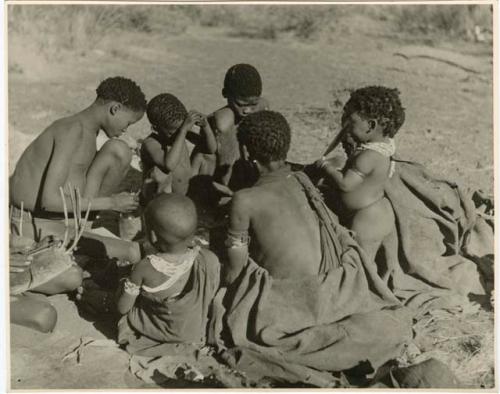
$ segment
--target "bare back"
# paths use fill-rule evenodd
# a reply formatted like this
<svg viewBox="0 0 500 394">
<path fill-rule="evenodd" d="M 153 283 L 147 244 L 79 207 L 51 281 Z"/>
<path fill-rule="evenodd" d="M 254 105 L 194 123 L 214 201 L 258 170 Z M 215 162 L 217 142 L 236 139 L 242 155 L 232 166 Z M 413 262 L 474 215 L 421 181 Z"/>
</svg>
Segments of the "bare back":
<svg viewBox="0 0 500 394">
<path fill-rule="evenodd" d="M 318 218 L 311 208 L 304 192 L 296 179 L 292 176 L 287 176 L 267 183 L 262 178 L 258 185 L 240 192 L 245 194 L 245 199 L 253 202 L 249 212 L 250 220 L 250 233 L 251 237 L 250 254 L 257 263 L 269 271 L 272 276 L 279 278 L 318 274 L 321 258 L 321 251 Z"/>
<path fill-rule="evenodd" d="M 86 173 L 96 154 L 96 135 L 85 130 L 79 114 L 58 120 L 40 134 L 26 149 L 19 160 L 9 182 L 10 192 L 10 202 L 19 207 L 22 201 L 25 209 L 34 212 L 40 209 L 41 194 L 45 186 L 52 180 L 47 177 L 56 172 L 67 171 L 67 177 L 66 181 L 83 191 L 85 187 Z M 58 161 L 57 168 L 53 168 L 55 157 L 62 159 Z"/>
</svg>

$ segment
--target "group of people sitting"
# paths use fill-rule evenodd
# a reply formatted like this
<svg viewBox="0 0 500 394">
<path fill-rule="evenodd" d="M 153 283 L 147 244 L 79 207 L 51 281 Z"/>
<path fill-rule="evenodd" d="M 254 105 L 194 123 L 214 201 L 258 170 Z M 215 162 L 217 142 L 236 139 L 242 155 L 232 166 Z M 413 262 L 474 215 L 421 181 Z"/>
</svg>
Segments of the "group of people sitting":
<svg viewBox="0 0 500 394">
<path fill-rule="evenodd" d="M 163 92 L 147 102 L 138 84 L 123 77 L 108 78 L 99 85 L 95 101 L 80 113 L 54 122 L 27 147 L 10 179 L 11 243 L 10 248 L 11 322 L 47 332 L 54 330 L 57 314 L 51 304 L 36 294 L 77 293 L 77 300 L 85 297 L 84 265 L 78 255 L 92 256 L 97 252 L 87 245 L 101 245 L 107 258 L 126 265 L 117 281 L 115 302 L 108 313 L 117 313 L 117 341 L 132 353 L 167 343 L 211 345 L 226 364 L 249 375 L 325 386 L 331 384 L 332 373 L 368 366 L 371 370 L 400 355 L 412 336 L 412 319 L 429 308 L 456 303 L 470 293 L 486 294 L 484 282 L 476 261 L 489 253 L 473 249 L 485 232 L 485 217 L 477 218 L 474 204 L 454 185 L 431 177 L 423 168 L 396 159 L 394 137 L 404 123 L 405 113 L 397 90 L 373 85 L 353 91 L 343 110 L 340 133 L 322 158 L 311 164 L 301 165 L 286 161 L 293 134 L 284 115 L 269 109 L 269 102 L 262 97 L 262 78 L 251 64 L 235 64 L 226 72 L 222 93 L 228 104 L 209 115 L 188 110 L 176 96 Z M 146 112 L 152 130 L 139 149 L 143 176 L 140 193 L 116 192 L 129 171 L 133 151 L 119 136 L 132 124 L 140 120 Z M 92 225 L 98 211 L 133 212 L 142 218 L 142 232 L 133 242 L 93 233 Z M 198 239 L 200 224 L 208 216 L 224 219 L 212 228 L 206 245 Z M 407 212 L 425 220 L 421 226 L 429 239 L 410 236 L 420 222 Z M 102 129 L 110 139 L 98 151 L 96 137 Z M 326 157 L 338 145 L 342 145 L 346 156 Z M 413 242 L 432 242 L 426 250 Z M 69 238 L 74 240 L 74 248 L 65 249 Z M 66 201 L 72 201 L 73 215 L 68 212 Z M 84 210 L 89 220 L 79 218 Z M 434 216 L 421 213 L 428 208 Z"/>
</svg>

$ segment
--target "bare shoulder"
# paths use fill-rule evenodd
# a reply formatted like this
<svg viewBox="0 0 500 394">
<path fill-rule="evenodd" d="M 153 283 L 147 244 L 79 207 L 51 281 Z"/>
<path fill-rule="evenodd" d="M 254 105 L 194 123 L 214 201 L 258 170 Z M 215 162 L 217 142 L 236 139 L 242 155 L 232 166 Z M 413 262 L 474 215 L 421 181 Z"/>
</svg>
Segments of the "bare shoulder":
<svg viewBox="0 0 500 394">
<path fill-rule="evenodd" d="M 83 135 L 84 129 L 83 125 L 81 121 L 78 117 L 74 116 L 70 116 L 65 118 L 59 119 L 50 125 L 46 130 L 52 134 L 56 140 L 58 139 L 71 140 L 80 139 Z"/>
<path fill-rule="evenodd" d="M 147 276 L 153 269 L 150 262 L 148 258 L 147 257 L 135 264 L 132 270 L 131 277 L 134 281 L 138 281 L 141 282 L 143 278 Z"/>
<path fill-rule="evenodd" d="M 245 204 L 252 200 L 255 196 L 255 188 L 245 188 L 235 192 L 232 198 L 232 203 L 235 204 L 235 203 L 240 204 Z"/>
<path fill-rule="evenodd" d="M 361 169 L 373 169 L 379 165 L 385 163 L 388 159 L 379 153 L 372 150 L 367 149 L 362 151 L 356 156 L 354 161 L 355 165 Z"/>
<path fill-rule="evenodd" d="M 252 211 L 254 206 L 258 205 L 259 199 L 262 195 L 262 191 L 257 187 L 253 187 L 240 190 L 235 193 L 232 198 L 231 205 L 231 213 L 244 213 L 247 215 Z"/>
<path fill-rule="evenodd" d="M 150 135 L 144 139 L 142 143 L 142 147 L 144 147 L 148 149 L 150 148 L 157 147 L 161 147 L 161 145 L 157 138 L 154 138 L 154 137 Z"/>
<path fill-rule="evenodd" d="M 233 129 L 235 124 L 235 117 L 233 112 L 230 108 L 226 106 L 218 110 L 213 114 L 214 122 L 216 127 L 220 132 L 224 132 L 229 131 Z"/>
</svg>

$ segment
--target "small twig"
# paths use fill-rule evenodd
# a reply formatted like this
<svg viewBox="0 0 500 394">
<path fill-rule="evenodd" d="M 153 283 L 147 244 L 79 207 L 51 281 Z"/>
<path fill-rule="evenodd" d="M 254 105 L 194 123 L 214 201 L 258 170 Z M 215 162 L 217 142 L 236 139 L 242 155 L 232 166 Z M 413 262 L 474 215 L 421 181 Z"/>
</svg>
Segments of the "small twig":
<svg viewBox="0 0 500 394">
<path fill-rule="evenodd" d="M 432 60 L 440 62 L 442 62 L 451 66 L 456 67 L 464 71 L 469 72 L 475 74 L 481 74 L 480 71 L 464 66 L 450 60 L 444 59 L 430 55 L 421 54 L 413 55 L 408 55 L 398 52 L 397 52 L 393 55 L 402 57 L 407 60 L 413 59 L 416 58 L 420 58 Z"/>
<path fill-rule="evenodd" d="M 91 206 L 91 201 L 89 200 L 85 217 L 83 221 L 83 223 L 80 227 L 79 233 L 75 236 L 75 240 L 73 244 L 67 251 L 68 254 L 72 252 L 78 243 L 85 230 L 87 224 Z"/>
<path fill-rule="evenodd" d="M 51 245 L 47 245 L 42 247 L 41 247 L 28 252 L 26 255 L 29 256 L 34 256 L 51 248 L 53 246 Z"/>
<path fill-rule="evenodd" d="M 23 221 L 24 207 L 24 203 L 25 202 L 21 201 L 21 206 L 20 221 L 19 230 L 19 234 L 22 238 L 23 234 Z"/>
<path fill-rule="evenodd" d="M 73 213 L 74 228 L 75 232 L 73 242 L 70 247 L 70 249 L 73 249 L 75 245 L 75 239 L 77 236 L 79 231 L 78 228 L 77 218 L 76 205 L 74 190 L 72 187 L 71 183 L 68 183 L 71 201 L 72 201 Z"/>
<path fill-rule="evenodd" d="M 443 339 L 434 342 L 434 344 L 438 344 L 441 343 L 451 340 L 461 339 L 469 337 L 480 337 L 480 335 L 478 334 L 464 334 L 466 335 L 450 337 L 445 338 L 441 337 Z"/>
<path fill-rule="evenodd" d="M 68 212 L 67 207 L 66 201 L 63 189 L 63 187 L 60 187 L 60 192 L 63 204 L 63 208 L 65 223 L 65 229 L 63 242 L 62 247 L 65 248 L 67 243 L 69 228 Z"/>
<path fill-rule="evenodd" d="M 80 216 L 82 215 L 81 208 L 81 196 L 79 188 L 77 186 L 76 191 L 76 198 L 77 206 L 78 222 L 78 226 L 82 225 L 81 224 L 82 217 Z"/>
</svg>

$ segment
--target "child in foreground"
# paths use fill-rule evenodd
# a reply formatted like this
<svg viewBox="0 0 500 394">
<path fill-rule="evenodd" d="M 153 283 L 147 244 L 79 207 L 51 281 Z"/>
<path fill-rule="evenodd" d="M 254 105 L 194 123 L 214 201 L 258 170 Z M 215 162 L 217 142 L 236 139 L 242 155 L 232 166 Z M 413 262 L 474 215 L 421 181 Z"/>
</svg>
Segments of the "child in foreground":
<svg viewBox="0 0 500 394">
<path fill-rule="evenodd" d="M 384 194 L 384 187 L 394 171 L 394 163 L 391 159 L 395 152 L 395 144 L 393 138 L 403 124 L 405 116 L 398 90 L 377 86 L 372 86 L 359 89 L 352 93 L 350 98 L 344 107 L 342 118 L 342 126 L 346 133 L 343 142 L 348 158 L 344 168 L 336 168 L 332 161 L 319 160 L 316 164 L 324 176 L 326 181 L 339 190 L 344 209 L 341 215 L 345 225 L 355 232 L 357 240 L 370 259 L 374 259 L 383 241 L 395 231 L 395 218 L 391 204 Z"/>
<path fill-rule="evenodd" d="M 133 348 L 138 336 L 143 336 L 142 341 L 202 343 L 204 339 L 209 306 L 219 286 L 219 261 L 213 253 L 197 246 L 192 248 L 194 234 L 197 226 L 197 216 L 194 204 L 189 198 L 178 194 L 161 194 L 151 201 L 145 210 L 145 217 L 147 232 L 151 242 L 158 251 L 152 254 L 134 266 L 129 278 L 125 279 L 117 305 L 119 313 L 126 314 L 119 322 L 119 344 L 129 344 Z"/>
<path fill-rule="evenodd" d="M 233 174 L 233 166 L 241 156 L 240 148 L 237 137 L 237 129 L 240 122 L 249 114 L 270 108 L 266 98 L 261 97 L 262 91 L 262 82 L 259 72 L 252 66 L 248 64 L 236 64 L 229 68 L 225 75 L 222 96 L 227 99 L 227 104 L 213 113 L 209 119 L 217 139 L 217 150 L 215 155 L 207 155 L 200 152 L 194 152 L 193 159 L 193 169 L 194 173 L 213 176 L 215 182 L 238 189 L 241 182 L 245 183 L 245 179 L 246 174 Z"/>
<path fill-rule="evenodd" d="M 144 141 L 141 148 L 141 157 L 143 165 L 144 183 L 143 191 L 144 205 L 157 194 L 163 192 L 170 192 L 183 194 L 187 193 L 192 172 L 188 147 L 186 143 L 187 139 L 196 144 L 198 150 L 206 154 L 214 153 L 216 149 L 216 141 L 206 117 L 197 111 L 187 111 L 185 107 L 175 96 L 166 93 L 155 96 L 149 103 L 146 112 L 153 131 Z M 201 130 L 200 135 L 190 132 L 195 125 L 200 126 Z"/>
</svg>

